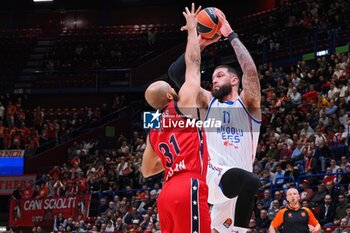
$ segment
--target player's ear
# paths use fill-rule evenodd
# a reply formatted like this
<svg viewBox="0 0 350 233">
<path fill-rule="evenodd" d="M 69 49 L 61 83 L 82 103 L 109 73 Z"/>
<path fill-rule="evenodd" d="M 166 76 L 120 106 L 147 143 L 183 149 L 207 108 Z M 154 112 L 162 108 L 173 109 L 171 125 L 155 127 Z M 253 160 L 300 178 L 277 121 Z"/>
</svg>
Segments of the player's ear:
<svg viewBox="0 0 350 233">
<path fill-rule="evenodd" d="M 173 96 L 168 92 L 166 95 L 167 99 L 172 100 L 173 100 Z"/>
<path fill-rule="evenodd" d="M 239 84 L 239 79 L 235 74 L 231 79 L 231 85 L 235 85 Z"/>
</svg>

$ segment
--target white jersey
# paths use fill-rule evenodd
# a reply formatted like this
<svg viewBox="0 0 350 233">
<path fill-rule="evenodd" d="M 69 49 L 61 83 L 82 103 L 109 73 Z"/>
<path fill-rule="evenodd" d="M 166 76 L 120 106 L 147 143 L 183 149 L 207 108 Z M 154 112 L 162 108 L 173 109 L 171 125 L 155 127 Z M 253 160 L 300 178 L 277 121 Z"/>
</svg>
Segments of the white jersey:
<svg viewBox="0 0 350 233">
<path fill-rule="evenodd" d="M 206 120 L 212 119 L 221 122 L 221 127 L 213 128 L 206 131 L 208 148 L 210 159 L 210 161 L 216 164 L 231 167 L 236 167 L 251 172 L 253 171 L 253 163 L 255 158 L 258 141 L 260 130 L 261 122 L 253 118 L 247 110 L 240 98 L 235 101 L 220 101 L 216 98 L 212 98 L 206 116 Z"/>
</svg>

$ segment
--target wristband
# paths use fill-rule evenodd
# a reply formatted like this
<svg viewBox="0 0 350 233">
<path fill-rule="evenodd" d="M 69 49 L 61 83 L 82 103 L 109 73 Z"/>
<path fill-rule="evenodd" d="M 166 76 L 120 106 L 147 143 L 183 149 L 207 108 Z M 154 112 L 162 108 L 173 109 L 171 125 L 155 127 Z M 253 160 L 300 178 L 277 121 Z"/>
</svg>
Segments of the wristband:
<svg viewBox="0 0 350 233">
<path fill-rule="evenodd" d="M 236 38 L 238 38 L 238 34 L 234 32 L 231 32 L 228 36 L 228 40 L 231 42 Z"/>
</svg>

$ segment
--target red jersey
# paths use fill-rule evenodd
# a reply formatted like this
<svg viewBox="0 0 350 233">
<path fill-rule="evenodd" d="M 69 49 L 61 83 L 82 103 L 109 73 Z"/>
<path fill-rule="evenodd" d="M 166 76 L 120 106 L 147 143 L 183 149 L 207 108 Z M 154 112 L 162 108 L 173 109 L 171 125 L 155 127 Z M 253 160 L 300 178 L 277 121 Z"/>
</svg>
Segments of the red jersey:
<svg viewBox="0 0 350 233">
<path fill-rule="evenodd" d="M 208 154 L 205 135 L 202 127 L 197 127 L 196 120 L 187 118 L 180 112 L 177 106 L 177 102 L 171 102 L 162 112 L 160 123 L 160 128 L 151 130 L 149 137 L 150 143 L 157 154 L 160 158 L 165 169 L 165 182 L 157 201 L 160 224 L 162 232 L 186 232 L 211 233 L 210 227 L 211 221 L 207 202 L 208 198 L 208 187 L 206 183 L 206 175 L 208 163 Z"/>
<path fill-rule="evenodd" d="M 196 120 L 185 117 L 179 110 L 177 106 L 177 102 L 172 101 L 162 112 L 160 128 L 151 130 L 149 136 L 150 142 L 154 150 L 160 158 L 165 169 L 165 173 L 164 180 L 167 181 L 173 176 L 180 173 L 189 172 L 197 175 L 205 180 L 208 162 L 208 154 L 204 129 L 196 126 L 196 124 L 189 124 L 196 121 Z"/>
</svg>

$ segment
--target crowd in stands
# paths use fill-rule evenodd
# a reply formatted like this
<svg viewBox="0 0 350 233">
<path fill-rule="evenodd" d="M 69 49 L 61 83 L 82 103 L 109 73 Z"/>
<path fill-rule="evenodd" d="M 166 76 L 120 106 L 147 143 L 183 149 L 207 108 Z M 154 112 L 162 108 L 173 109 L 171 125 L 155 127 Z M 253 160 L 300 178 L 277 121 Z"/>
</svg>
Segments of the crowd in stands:
<svg viewBox="0 0 350 233">
<path fill-rule="evenodd" d="M 270 223 L 279 209 L 286 205 L 285 190 L 290 187 L 296 187 L 300 189 L 302 205 L 312 209 L 322 226 L 342 226 L 350 224 L 350 164 L 349 160 L 350 122 L 348 115 L 350 111 L 350 83 L 349 79 L 350 53 L 340 53 L 323 57 L 307 62 L 298 62 L 295 66 L 272 68 L 260 71 L 260 80 L 262 88 L 262 128 L 253 171 L 261 177 L 261 189 L 257 196 L 254 214 L 250 222 L 252 232 L 267 232 Z M 136 232 L 159 232 L 159 221 L 157 213 L 156 200 L 161 188 L 161 176 L 150 180 L 145 180 L 140 173 L 140 166 L 143 152 L 145 148 L 145 138 L 142 132 L 135 132 L 130 138 L 120 135 L 114 149 L 101 148 L 99 141 L 75 143 L 68 152 L 69 161 L 61 166 L 54 167 L 29 194 L 24 189 L 22 198 L 31 197 L 36 198 L 54 196 L 78 195 L 88 192 L 92 197 L 90 215 L 96 217 L 88 221 L 59 217 L 55 220 L 55 231 L 59 231 Z M 205 83 L 209 89 L 211 84 Z M 314 174 L 322 174 L 319 176 L 311 176 Z M 309 176 L 301 178 L 304 174 Z"/>
<path fill-rule="evenodd" d="M 350 217 L 350 207 L 348 203 L 349 193 L 348 186 L 350 179 L 349 147 L 350 139 L 350 83 L 349 79 L 350 53 L 340 53 L 318 58 L 308 62 L 300 61 L 296 65 L 284 68 L 280 67 L 260 70 L 260 81 L 262 89 L 262 103 L 263 125 L 255 162 L 254 170 L 262 179 L 262 194 L 258 199 L 255 213 L 257 229 L 266 229 L 266 224 L 260 219 L 268 216 L 268 223 L 272 220 L 279 208 L 285 205 L 284 190 L 299 184 L 303 206 L 308 206 L 313 210 L 323 226 L 340 225 L 344 218 L 348 221 Z M 268 189 L 272 184 L 276 193 L 271 193 Z M 325 173 L 321 177 L 311 175 Z M 301 175 L 310 175 L 300 180 Z M 324 203 L 329 201 L 329 205 Z"/>
<path fill-rule="evenodd" d="M 26 152 L 34 153 L 39 146 L 44 144 L 49 141 L 55 141 L 58 145 L 60 136 L 66 135 L 79 128 L 93 123 L 104 116 L 123 107 L 125 102 L 125 95 L 117 96 L 113 99 L 113 103 L 108 104 L 104 104 L 100 107 L 68 108 L 42 108 L 39 106 L 33 109 L 29 108 L 25 106 L 28 101 L 28 96 L 12 96 L 8 94 L 0 96 L 0 150 L 5 149 L 22 149 L 28 151 Z"/>
<path fill-rule="evenodd" d="M 162 177 L 145 181 L 140 172 L 141 158 L 146 146 L 144 136 L 139 132 L 135 132 L 132 139 L 129 140 L 121 134 L 117 141 L 117 148 L 110 150 L 103 149 L 98 141 L 80 142 L 82 143 L 75 142 L 68 152 L 69 161 L 61 166 L 56 166 L 49 171 L 48 174 L 42 176 L 34 187 L 29 186 L 21 190 L 19 187 L 14 193 L 13 198 L 18 199 L 39 198 L 69 196 L 75 196 L 87 193 L 91 194 L 90 216 L 96 216 L 91 221 L 85 222 L 81 219 L 64 218 L 62 214 L 55 216 L 54 230 L 59 231 L 78 232 L 95 231 L 140 232 L 155 229 L 159 229 L 159 222 L 156 205 L 156 199 L 160 191 L 160 182 Z M 37 231 L 36 227 L 33 232 Z"/>
<path fill-rule="evenodd" d="M 349 21 L 347 16 L 350 10 L 350 6 L 348 2 L 343 0 L 332 1 L 310 0 L 293 3 L 293 1 L 288 1 L 273 13 L 267 15 L 264 19 L 258 22 L 261 26 L 266 24 L 266 27 L 256 27 L 257 30 L 253 33 L 254 40 L 250 42 L 256 42 L 257 54 L 261 54 L 262 51 L 267 51 L 271 54 L 276 52 L 281 54 L 280 48 L 287 46 L 290 41 L 299 36 L 302 35 L 302 40 L 298 41 L 301 45 L 294 45 L 294 48 L 302 48 L 306 49 L 308 46 L 308 52 L 312 48 L 322 48 L 324 43 L 332 43 L 332 35 L 335 35 L 341 31 L 348 29 Z"/>
<path fill-rule="evenodd" d="M 253 215 L 250 221 L 251 233 L 267 232 L 271 221 L 279 210 L 286 205 L 285 190 L 291 187 L 296 187 L 300 190 L 302 206 L 308 207 L 314 212 L 322 226 L 350 227 L 350 153 L 349 149 L 350 137 L 350 52 L 344 52 L 316 58 L 307 62 L 301 60 L 292 66 L 259 68 L 260 81 L 262 92 L 262 126 L 253 171 L 261 177 L 261 188 L 257 196 Z M 134 132 L 130 138 L 120 135 L 114 149 L 104 149 L 98 141 L 78 142 L 68 151 L 69 159 L 65 164 L 54 167 L 34 188 L 28 187 L 24 190 L 17 190 L 13 198 L 34 198 L 73 195 L 90 193 L 92 197 L 90 214 L 93 218 L 88 220 L 65 218 L 61 215 L 56 216 L 53 231 L 58 232 L 160 232 L 156 200 L 161 190 L 161 176 L 145 180 L 140 173 L 140 166 L 145 145 L 144 132 Z M 281 8 L 278 14 L 268 17 L 270 28 L 274 33 L 257 32 L 253 42 L 269 44 L 271 50 L 281 50 L 277 29 L 285 25 L 303 32 L 317 28 L 325 29 L 337 25 L 343 26 L 346 21 L 343 13 L 349 10 L 349 4 L 343 0 L 329 1 L 305 0 L 295 12 L 289 3 Z M 229 47 L 226 41 L 217 45 L 224 50 Z M 211 82 L 203 82 L 203 87 L 210 90 Z M 333 232 L 350 232 L 349 230 L 337 229 Z M 32 232 L 41 232 L 41 228 L 35 227 Z M 81 54 L 83 49 L 79 48 L 75 52 Z M 8 102 L 3 105 L 7 113 Z M 275 40 L 266 36 L 276 36 Z M 215 55 L 219 51 L 210 51 Z"/>
<path fill-rule="evenodd" d="M 227 15 L 230 22 L 233 22 L 233 29 L 237 32 L 244 43 L 257 62 L 262 63 L 290 56 L 292 54 L 296 55 L 311 52 L 316 49 L 324 49 L 338 45 L 343 45 L 349 42 L 349 23 L 350 4 L 344 0 L 329 1 L 317 0 L 293 1 L 282 1 L 279 7 L 255 17 L 246 17 L 238 20 Z M 215 60 L 215 64 L 220 64 L 220 56 L 233 54 L 231 48 L 224 40 L 211 46 L 208 50 L 204 51 L 204 55 Z"/>
<path fill-rule="evenodd" d="M 120 25 L 100 27 L 95 27 L 79 29 L 73 29 L 68 31 L 64 31 L 58 38 L 54 46 L 51 47 L 46 54 L 45 61 L 43 64 L 43 68 L 49 71 L 58 70 L 87 69 L 120 68 L 132 67 L 139 64 L 142 59 L 155 51 L 158 51 L 175 44 L 181 39 L 181 33 L 178 25 L 168 24 L 157 24 L 139 25 Z"/>
</svg>

